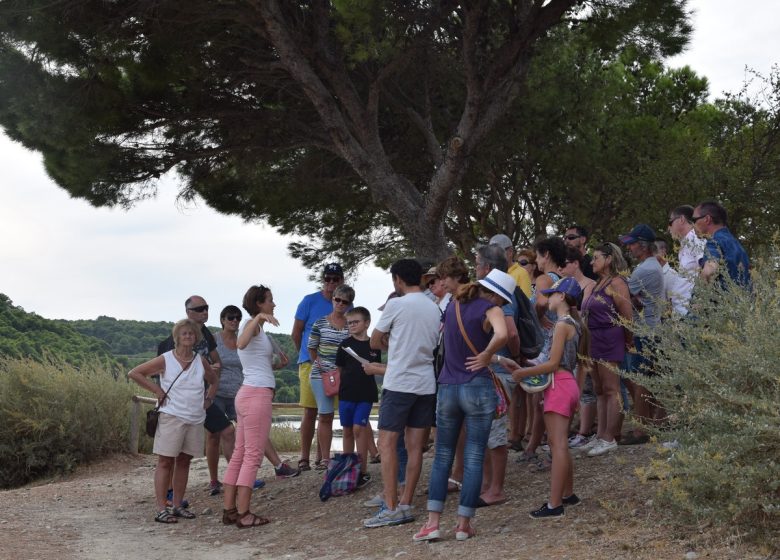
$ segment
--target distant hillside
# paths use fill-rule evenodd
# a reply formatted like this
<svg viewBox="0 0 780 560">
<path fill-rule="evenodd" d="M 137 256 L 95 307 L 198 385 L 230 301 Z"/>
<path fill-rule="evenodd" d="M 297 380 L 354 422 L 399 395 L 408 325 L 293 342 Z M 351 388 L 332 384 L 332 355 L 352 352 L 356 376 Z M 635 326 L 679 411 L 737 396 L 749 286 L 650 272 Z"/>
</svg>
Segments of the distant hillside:
<svg viewBox="0 0 780 560">
<path fill-rule="evenodd" d="M 0 293 L 0 356 L 21 357 L 28 357 L 41 362 L 46 358 L 62 360 L 77 367 L 97 359 L 103 360 L 118 372 L 126 366 L 123 361 L 116 358 L 107 344 L 101 340 L 81 333 L 65 322 L 46 319 L 34 313 L 27 312 L 22 308 L 14 305 L 8 296 Z"/>
</svg>

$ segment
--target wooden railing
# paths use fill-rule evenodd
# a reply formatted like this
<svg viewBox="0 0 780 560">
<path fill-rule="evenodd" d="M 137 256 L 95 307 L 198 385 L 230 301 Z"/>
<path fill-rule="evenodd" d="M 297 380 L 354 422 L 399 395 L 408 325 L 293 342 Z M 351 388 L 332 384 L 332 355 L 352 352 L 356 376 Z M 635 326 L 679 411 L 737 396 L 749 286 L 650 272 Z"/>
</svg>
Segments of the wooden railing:
<svg viewBox="0 0 780 560">
<path fill-rule="evenodd" d="M 142 405 L 146 404 L 154 406 L 158 403 L 156 398 L 134 395 L 132 398 L 131 422 L 128 446 L 130 453 L 138 454 L 138 443 L 142 418 Z M 297 409 L 302 408 L 298 403 L 272 403 L 273 409 Z"/>
</svg>

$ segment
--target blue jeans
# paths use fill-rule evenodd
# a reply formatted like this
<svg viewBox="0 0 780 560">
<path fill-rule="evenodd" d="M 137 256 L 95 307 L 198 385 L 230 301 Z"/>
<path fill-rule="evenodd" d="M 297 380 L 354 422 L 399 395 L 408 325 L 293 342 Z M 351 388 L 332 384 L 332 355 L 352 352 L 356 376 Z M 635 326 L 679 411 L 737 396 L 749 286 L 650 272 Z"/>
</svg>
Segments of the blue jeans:
<svg viewBox="0 0 780 560">
<path fill-rule="evenodd" d="M 437 425 L 435 455 L 429 485 L 429 496 L 427 506 L 428 511 L 442 512 L 447 494 L 447 484 L 462 424 L 466 426 L 466 439 L 464 451 L 464 474 L 457 515 L 470 518 L 474 516 L 482 485 L 483 461 L 497 402 L 497 396 L 491 379 L 484 377 L 475 377 L 470 383 L 455 385 L 439 384 L 436 419 Z"/>
</svg>

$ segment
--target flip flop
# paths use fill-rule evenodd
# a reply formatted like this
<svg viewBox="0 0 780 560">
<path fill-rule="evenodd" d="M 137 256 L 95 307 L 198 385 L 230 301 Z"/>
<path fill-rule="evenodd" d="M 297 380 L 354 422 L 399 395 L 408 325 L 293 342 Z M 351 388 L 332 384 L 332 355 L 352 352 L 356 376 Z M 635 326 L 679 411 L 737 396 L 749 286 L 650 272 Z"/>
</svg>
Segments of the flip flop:
<svg viewBox="0 0 780 560">
<path fill-rule="evenodd" d="M 476 507 L 478 508 L 494 506 L 501 505 L 507 502 L 507 499 L 503 499 L 492 503 L 489 503 L 485 501 L 480 497 L 477 502 Z"/>
</svg>

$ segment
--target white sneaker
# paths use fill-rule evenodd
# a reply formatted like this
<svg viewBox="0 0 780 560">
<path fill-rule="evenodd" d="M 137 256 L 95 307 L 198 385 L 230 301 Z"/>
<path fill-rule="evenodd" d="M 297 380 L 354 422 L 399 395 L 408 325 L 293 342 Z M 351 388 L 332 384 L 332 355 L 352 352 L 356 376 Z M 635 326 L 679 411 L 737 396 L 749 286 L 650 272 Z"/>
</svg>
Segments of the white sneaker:
<svg viewBox="0 0 780 560">
<path fill-rule="evenodd" d="M 581 445 L 572 449 L 579 451 L 588 451 L 596 446 L 601 440 L 594 435 L 588 441 Z"/>
<path fill-rule="evenodd" d="M 602 440 L 598 440 L 598 443 L 593 446 L 587 453 L 588 456 L 599 456 L 604 454 L 618 447 L 618 444 L 616 440 L 609 442 Z"/>
<path fill-rule="evenodd" d="M 369 507 L 371 508 L 376 507 L 380 507 L 384 505 L 383 493 L 379 493 L 374 496 L 368 500 L 365 501 L 361 504 L 365 507 Z"/>
</svg>

